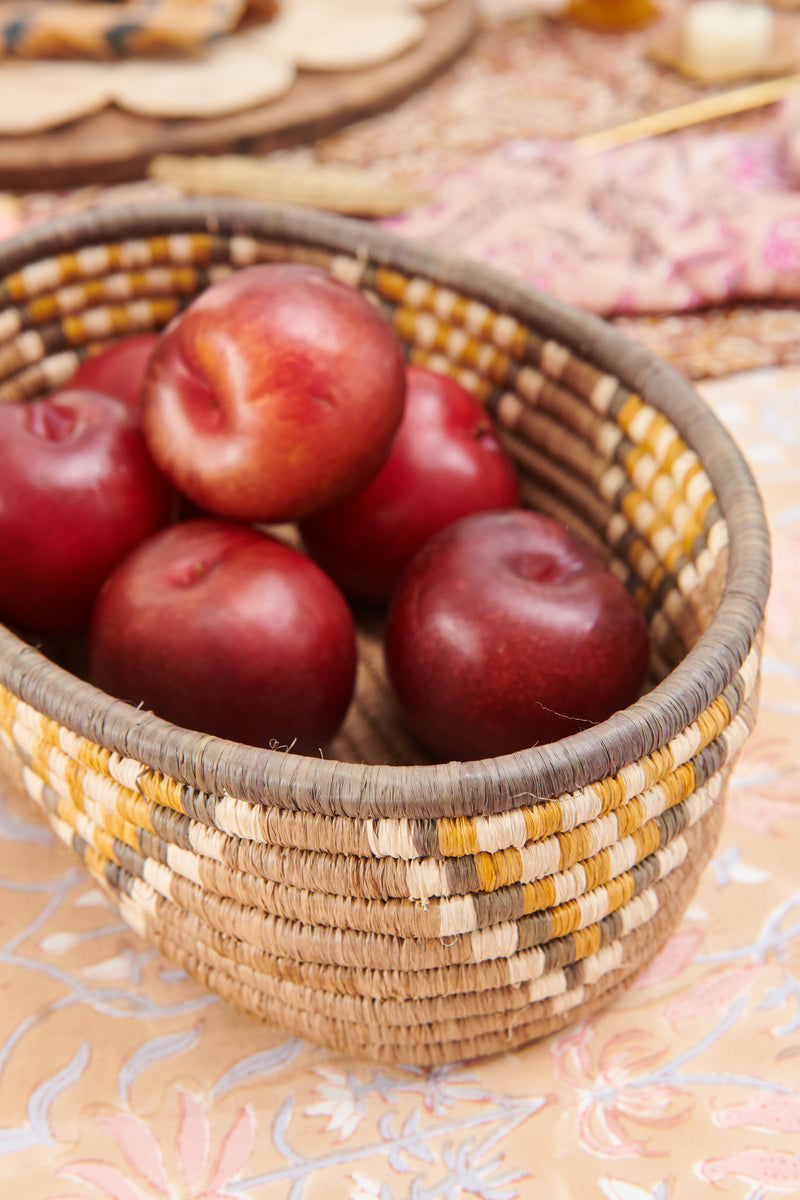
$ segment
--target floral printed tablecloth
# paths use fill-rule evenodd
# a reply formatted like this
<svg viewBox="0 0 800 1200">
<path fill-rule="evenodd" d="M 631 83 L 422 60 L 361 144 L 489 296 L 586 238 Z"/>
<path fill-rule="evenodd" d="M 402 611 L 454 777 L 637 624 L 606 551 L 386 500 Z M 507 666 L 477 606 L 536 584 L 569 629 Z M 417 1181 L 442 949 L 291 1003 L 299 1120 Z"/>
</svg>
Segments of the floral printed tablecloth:
<svg viewBox="0 0 800 1200">
<path fill-rule="evenodd" d="M 0 1196 L 38 1200 L 515 1200 L 604 1197 L 608 1200 L 761 1199 L 800 1192 L 800 367 L 797 363 L 800 224 L 791 105 L 741 127 L 632 148 L 587 170 L 564 144 L 545 144 L 520 101 L 530 24 L 493 28 L 448 76 L 395 112 L 338 136 L 317 149 L 320 157 L 373 161 L 370 170 L 437 182 L 437 202 L 393 223 L 398 232 L 444 242 L 596 308 L 700 379 L 701 392 L 744 448 L 762 487 L 774 534 L 775 580 L 769 613 L 760 722 L 735 771 L 722 839 L 689 910 L 667 945 L 624 996 L 588 1022 L 512 1055 L 430 1071 L 377 1067 L 288 1038 L 233 1012 L 147 948 L 120 921 L 10 781 L 0 779 Z M 66 196 L 0 197 L 0 236 L 65 208 L 143 197 L 154 185 L 135 184 L 101 193 L 89 189 Z M 504 44 L 507 64 L 502 110 L 488 131 L 485 105 L 476 128 L 467 119 L 435 153 L 421 140 L 421 116 L 466 103 L 499 76 Z M 624 76 L 607 48 L 584 92 L 608 100 L 604 114 L 626 108 Z M 552 54 L 589 53 L 573 30 L 535 24 Z M 581 107 L 565 101 L 558 110 L 562 133 L 572 131 Z M 389 139 L 381 160 L 373 154 L 381 128 Z M 565 229 L 584 249 L 570 257 Z M 661 90 L 686 88 L 664 77 Z"/>
<path fill-rule="evenodd" d="M 762 485 L 775 534 L 776 579 L 769 619 L 761 719 L 735 773 L 721 844 L 682 923 L 660 955 L 613 1007 L 571 1031 L 509 1056 L 433 1070 L 377 1068 L 280 1035 L 228 1009 L 144 946 L 120 923 L 74 861 L 7 785 L 0 794 L 0 1194 L 34 1200 L 174 1200 L 178 1198 L 277 1200 L 438 1200 L 584 1197 L 637 1200 L 725 1195 L 740 1200 L 800 1193 L 800 759 L 796 742 L 800 709 L 800 368 L 755 371 L 704 385 L 703 394 L 746 449 Z"/>
</svg>

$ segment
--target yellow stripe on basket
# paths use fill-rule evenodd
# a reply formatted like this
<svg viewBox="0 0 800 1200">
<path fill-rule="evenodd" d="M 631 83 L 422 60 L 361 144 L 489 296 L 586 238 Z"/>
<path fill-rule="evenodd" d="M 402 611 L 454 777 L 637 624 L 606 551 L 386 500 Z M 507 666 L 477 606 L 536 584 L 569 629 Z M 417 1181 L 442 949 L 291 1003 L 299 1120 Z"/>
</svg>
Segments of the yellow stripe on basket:
<svg viewBox="0 0 800 1200">
<path fill-rule="evenodd" d="M 87 845 L 82 856 L 83 863 L 88 872 L 97 880 L 105 884 L 107 882 L 106 875 L 107 860 L 91 845 Z"/>
<path fill-rule="evenodd" d="M 79 307 L 89 308 L 107 302 L 109 298 L 109 287 L 107 278 L 84 280 L 77 288 L 61 289 L 53 298 L 58 305 L 59 311 L 63 310 L 67 312 L 73 311 L 77 307 L 76 296 L 80 295 L 82 303 Z M 129 287 L 130 276 L 117 276 L 113 278 L 127 280 Z M 41 303 L 49 298 L 43 297 L 40 301 L 31 303 L 31 312 L 35 303 Z M 115 295 L 113 299 L 120 300 L 119 295 Z M 68 300 L 64 304 L 65 295 Z"/>
<path fill-rule="evenodd" d="M 658 748 L 639 761 L 645 773 L 645 787 L 648 788 L 659 782 L 666 780 L 674 770 L 674 761 L 668 746 Z"/>
<path fill-rule="evenodd" d="M 138 828 L 127 819 L 124 812 L 109 809 L 93 798 L 91 802 L 91 812 L 95 821 L 115 839 L 137 851 L 141 850 Z"/>
<path fill-rule="evenodd" d="M 85 795 L 83 783 L 85 774 L 85 768 L 74 760 L 67 758 L 58 749 L 48 756 L 50 767 L 50 781 L 53 786 L 57 786 L 56 780 L 64 784 L 75 807 L 79 811 L 85 811 Z"/>
<path fill-rule="evenodd" d="M 617 809 L 615 813 L 619 838 L 627 837 L 629 833 L 641 826 L 643 822 L 644 808 L 639 796 L 634 796 L 625 805 Z"/>
<path fill-rule="evenodd" d="M 411 310 L 404 308 L 397 310 L 393 317 L 393 323 L 396 331 L 399 336 L 406 341 L 413 342 L 416 338 L 418 323 L 418 314 Z"/>
<path fill-rule="evenodd" d="M 612 859 L 608 847 L 604 847 L 595 854 L 584 860 L 582 864 L 586 881 L 586 890 L 591 891 L 597 887 L 606 884 L 612 876 Z"/>
<path fill-rule="evenodd" d="M 717 500 L 716 494 L 710 487 L 695 503 L 695 513 L 705 531 L 705 528 L 709 511 Z"/>
<path fill-rule="evenodd" d="M 451 311 L 451 320 L 455 323 L 461 326 L 467 326 L 469 321 L 470 307 L 470 302 L 461 296 L 457 296 Z M 477 329 L 473 328 L 472 332 L 480 336 L 485 328 L 490 324 L 491 314 L 487 314 L 482 328 Z"/>
<path fill-rule="evenodd" d="M 615 419 L 620 428 L 627 434 L 630 430 L 632 424 L 640 414 L 645 406 L 639 396 L 635 393 L 630 393 L 616 414 Z"/>
<path fill-rule="evenodd" d="M 56 319 L 62 311 L 62 307 L 58 297 L 58 293 L 49 293 L 33 299 L 28 303 L 28 314 L 34 324 L 42 324 Z"/>
<path fill-rule="evenodd" d="M 633 444 L 623 458 L 623 463 L 627 474 L 636 487 L 642 489 L 645 495 L 650 495 L 654 474 L 657 469 L 652 456 L 644 446 Z"/>
<path fill-rule="evenodd" d="M 119 270 L 123 264 L 123 252 L 120 244 L 116 243 L 104 247 L 107 255 L 107 264 L 113 270 Z M 141 258 L 138 263 L 141 265 Z"/>
<path fill-rule="evenodd" d="M 438 843 L 440 851 L 445 857 L 460 857 L 466 854 L 476 854 L 480 850 L 474 824 L 474 818 L 463 817 L 440 818 L 437 824 Z"/>
<path fill-rule="evenodd" d="M 109 776 L 108 765 L 111 756 L 111 752 L 105 748 L 99 746 L 84 737 L 78 737 L 75 747 L 77 759 L 91 770 L 99 774 Z"/>
<path fill-rule="evenodd" d="M 573 830 L 561 832 L 556 835 L 561 849 L 560 870 L 565 870 L 590 856 L 596 847 L 593 843 L 591 830 L 586 826 L 581 826 Z"/>
<path fill-rule="evenodd" d="M 65 278 L 81 274 L 77 259 L 73 253 L 53 258 L 46 259 L 30 264 L 17 273 L 8 276 L 4 282 L 5 290 L 17 302 L 56 288 Z"/>
<path fill-rule="evenodd" d="M 82 816 L 61 780 L 53 780 L 49 787 L 55 799 L 54 804 L 55 811 L 60 820 L 75 833 L 78 829 Z M 53 807 L 48 801 L 48 808 Z M 86 841 L 90 841 L 89 837 L 85 839 Z"/>
<path fill-rule="evenodd" d="M 182 785 L 178 782 L 162 775 L 148 768 L 143 767 L 137 779 L 137 786 L 143 796 L 148 800 L 174 810 L 185 815 L 182 800 Z"/>
<path fill-rule="evenodd" d="M 414 320 L 416 333 L 420 337 L 424 329 L 424 344 L 430 350 L 447 356 L 450 361 L 456 361 L 474 368 L 485 345 L 463 329 L 453 330 L 450 326 L 439 321 L 433 312 L 426 311 L 420 314 L 410 312 L 407 317 Z M 396 319 L 402 322 L 405 318 L 402 310 L 396 314 Z"/>
<path fill-rule="evenodd" d="M 581 930 L 573 931 L 574 955 L 576 961 L 588 958 L 600 951 L 602 940 L 602 932 L 599 924 L 593 924 Z"/>
<path fill-rule="evenodd" d="M 692 794 L 695 776 L 692 767 L 687 765 L 679 769 L 677 778 L 671 776 L 657 785 L 658 792 L 651 788 L 640 797 L 631 798 L 631 807 L 620 808 L 616 813 L 618 824 L 610 825 L 604 832 L 595 821 L 592 831 L 593 838 L 606 839 L 606 844 L 559 875 L 552 874 L 532 879 L 528 877 L 523 884 L 523 903 L 526 912 L 536 911 L 558 902 L 555 890 L 571 871 L 578 867 L 583 871 L 585 878 L 584 891 L 588 893 L 638 862 L 651 845 L 652 831 L 657 828 L 649 815 L 645 823 L 645 801 L 649 799 L 648 810 L 654 805 L 653 815 L 658 816 L 688 799 Z M 647 822 L 652 826 L 651 832 L 637 838 L 633 836 Z"/>
<path fill-rule="evenodd" d="M 618 498 L 619 508 L 627 520 L 631 528 L 643 536 L 669 569 L 673 570 L 677 559 L 672 553 L 673 548 L 677 549 L 677 555 L 680 556 L 680 548 L 677 544 L 674 531 L 658 509 L 637 489 L 632 487 Z"/>
<path fill-rule="evenodd" d="M 551 836 L 561 829 L 562 817 L 561 806 L 557 800 L 549 800 L 541 804 L 527 807 L 523 811 L 526 828 L 526 842 L 540 841 Z"/>
<path fill-rule="evenodd" d="M 496 383 L 501 384 L 507 381 L 510 364 L 508 357 L 486 343 L 480 341 L 461 330 L 455 330 L 449 326 L 441 326 L 433 344 L 457 362 L 479 372 Z"/>
<path fill-rule="evenodd" d="M 694 768 L 690 762 L 679 765 L 674 772 L 667 776 L 660 782 L 660 786 L 667 792 L 667 800 L 663 811 L 673 807 L 687 798 L 694 791 L 696 784 L 696 776 Z"/>
<path fill-rule="evenodd" d="M 729 706 L 723 697 L 717 697 L 699 717 L 697 723 L 701 738 L 701 745 L 705 747 L 722 734 L 730 723 L 732 715 Z"/>
<path fill-rule="evenodd" d="M 651 552 L 644 542 L 637 542 L 635 551 L 633 546 L 628 556 L 630 564 L 635 573 L 644 579 L 646 600 L 649 602 L 662 586 L 669 575 L 667 568 L 655 558 L 648 562 Z M 638 554 L 639 547 L 647 553 Z M 637 592 L 642 591 L 638 587 Z"/>
<path fill-rule="evenodd" d="M 101 855 L 106 862 L 113 862 L 119 864 L 119 859 L 115 850 L 113 834 L 100 826 L 94 825 L 92 829 L 92 836 L 91 843 L 96 851 Z"/>
<path fill-rule="evenodd" d="M 514 848 L 493 854 L 481 853 L 474 856 L 474 862 L 478 879 L 478 890 L 487 893 L 520 881 L 522 873 L 522 858 L 519 852 Z"/>
<path fill-rule="evenodd" d="M 664 449 L 664 443 L 667 439 L 671 440 L 678 436 L 673 426 L 666 416 L 662 413 L 650 408 L 650 418 L 646 429 L 642 430 L 639 440 L 642 446 L 646 448 L 660 464 L 663 463 Z"/>
<path fill-rule="evenodd" d="M 630 871 L 626 871 L 612 878 L 605 885 L 608 898 L 608 912 L 617 911 L 625 905 L 633 898 L 636 886 L 634 877 Z"/>
<path fill-rule="evenodd" d="M 601 806 L 601 813 L 605 814 L 615 809 L 625 801 L 626 797 L 622 784 L 616 777 L 609 777 L 595 782 L 590 785 L 592 791 L 599 797 Z"/>
<path fill-rule="evenodd" d="M 17 701 L 16 697 L 0 684 L 0 727 L 10 736 L 16 718 L 17 706 Z"/>
<path fill-rule="evenodd" d="M 147 296 L 154 292 L 168 294 L 174 305 L 173 291 L 183 294 L 196 291 L 198 284 L 198 271 L 191 267 L 158 267 L 126 273 L 121 272 L 102 278 L 84 280 L 74 285 L 61 288 L 52 295 L 43 296 L 31 301 L 28 307 L 31 317 L 39 320 L 52 319 L 58 315 L 72 313 L 109 302 L 132 301 L 138 297 Z"/>
<path fill-rule="evenodd" d="M 84 777 L 83 783 L 86 800 L 86 810 L 90 804 L 93 817 L 114 834 L 115 838 L 136 850 L 140 848 L 139 836 L 140 830 L 145 829 L 152 834 L 148 802 L 110 779 L 88 773 Z"/>
<path fill-rule="evenodd" d="M 579 928 L 582 917 L 581 908 L 575 899 L 552 908 L 549 913 L 552 923 L 552 938 L 559 938 L 567 935 Z"/>
<path fill-rule="evenodd" d="M 127 242 L 85 246 L 78 250 L 42 260 L 6 277 L 3 284 L 7 293 L 15 302 L 31 301 L 72 281 L 87 281 L 112 270 L 127 270 L 142 269 L 154 264 L 168 264 L 177 259 L 183 264 L 192 263 L 204 266 L 211 261 L 212 239 L 209 234 L 195 233 L 178 238 L 167 236 L 157 236 L 146 240 L 132 239 Z"/>
<path fill-rule="evenodd" d="M 494 344 L 451 322 L 436 322 L 435 316 L 425 317 L 432 322 L 426 340 L 426 345 L 446 356 L 450 362 L 457 363 L 477 373 L 478 377 L 500 386 L 507 385 L 514 366 L 512 358 Z M 509 344 L 514 348 L 517 329 L 508 330 L 502 323 L 504 318 L 494 313 L 484 336 L 504 345 L 504 350 Z M 396 315 L 403 323 L 410 319 L 401 312 Z"/>
<path fill-rule="evenodd" d="M 59 811 L 63 817 L 110 859 L 119 861 L 110 839 L 114 839 L 141 853 L 139 829 L 135 822 L 129 821 L 128 802 L 133 805 L 137 816 L 145 807 L 145 801 L 127 792 L 111 780 L 97 776 L 92 779 L 84 767 L 55 751 L 52 757 L 65 760 L 54 764 L 57 769 L 52 770 L 49 777 L 50 786 L 59 798 Z M 114 790 L 112 800 L 104 801 L 97 785 L 104 784 Z"/>
<path fill-rule="evenodd" d="M 682 544 L 684 552 L 688 558 L 694 560 L 695 556 L 695 543 L 698 538 L 705 542 L 705 530 L 702 520 L 696 514 L 692 514 L 686 522 L 683 528 L 682 535 Z"/>
<path fill-rule="evenodd" d="M 683 490 L 698 471 L 702 469 L 699 459 L 696 455 L 676 433 L 675 437 L 664 456 L 663 462 L 664 468 L 676 481 Z"/>
<path fill-rule="evenodd" d="M 129 822 L 137 831 L 135 846 L 139 845 L 138 830 L 144 830 L 150 833 L 156 833 L 151 818 L 151 807 L 143 797 L 124 788 L 109 778 L 106 782 L 109 801 L 113 796 L 113 802 L 118 806 L 117 813 L 118 819 L 123 822 Z M 104 802 L 97 793 L 92 791 L 93 798 L 100 804 L 106 807 Z M 120 834 L 120 839 L 134 846 L 134 842 Z"/>
<path fill-rule="evenodd" d="M 135 317 L 128 306 L 117 305 L 104 308 L 87 309 L 84 313 L 63 318 L 61 325 L 65 340 L 71 345 L 81 345 L 98 337 L 123 336 L 142 326 L 142 320 Z M 154 298 L 150 300 L 140 302 L 145 308 L 151 325 L 160 327 L 168 322 L 178 309 L 177 300 L 170 298 Z"/>
<path fill-rule="evenodd" d="M 374 285 L 379 293 L 389 299 L 399 303 L 404 299 L 409 283 L 408 277 L 394 270 L 387 268 L 380 268 L 375 272 Z"/>
<path fill-rule="evenodd" d="M 666 567 L 668 572 L 675 574 L 678 578 L 681 560 L 684 556 L 685 552 L 682 545 L 678 541 L 672 540 L 669 545 L 665 545 L 662 551 L 662 559 Z M 660 532 L 668 533 L 671 540 L 674 536 L 672 531 L 662 520 L 659 525 L 653 527 Z"/>
<path fill-rule="evenodd" d="M 39 720 L 39 730 L 42 741 L 48 746 L 60 749 L 59 737 L 60 733 L 60 727 L 58 723 L 45 715 L 41 714 Z"/>
<path fill-rule="evenodd" d="M 507 344 L 507 349 L 514 358 L 519 359 L 523 357 L 527 350 L 527 346 L 529 335 L 528 329 L 522 325 L 518 325 Z"/>
<path fill-rule="evenodd" d="M 556 889 L 553 876 L 549 875 L 542 879 L 536 880 L 522 885 L 522 899 L 523 913 L 528 914 L 552 908 L 557 902 Z"/>
<path fill-rule="evenodd" d="M 52 774 L 50 759 L 53 747 L 41 738 L 35 735 L 31 736 L 29 732 L 30 741 L 27 747 L 29 767 L 46 782 L 50 782 Z M 19 732 L 15 739 L 18 745 L 20 744 Z"/>
<path fill-rule="evenodd" d="M 470 369 L 453 364 L 449 358 L 439 353 L 433 353 L 425 349 L 414 347 L 408 352 L 408 360 L 412 365 L 426 367 L 438 373 L 447 375 L 459 382 L 465 389 L 480 399 L 484 401 L 491 391 L 491 384 Z"/>
<path fill-rule="evenodd" d="M 157 262 L 169 261 L 173 256 L 173 249 L 172 240 L 169 235 L 157 235 L 148 239 L 147 244 L 149 251 L 149 255 L 152 261 Z M 121 243 L 126 251 L 128 246 L 135 246 L 138 244 L 134 241 L 129 243 Z M 138 264 L 138 253 L 134 251 L 137 256 L 137 266 Z"/>
<path fill-rule="evenodd" d="M 658 824 L 655 820 L 651 820 L 630 834 L 637 848 L 637 861 L 640 862 L 658 849 L 661 841 L 661 836 Z"/>
</svg>

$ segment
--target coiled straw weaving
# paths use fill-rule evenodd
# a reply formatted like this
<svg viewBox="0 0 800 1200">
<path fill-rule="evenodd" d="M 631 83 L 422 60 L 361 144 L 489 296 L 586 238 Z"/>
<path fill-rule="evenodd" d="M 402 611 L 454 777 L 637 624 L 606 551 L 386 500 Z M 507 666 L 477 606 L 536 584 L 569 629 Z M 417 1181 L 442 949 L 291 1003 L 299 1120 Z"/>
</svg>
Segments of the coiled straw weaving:
<svg viewBox="0 0 800 1200">
<path fill-rule="evenodd" d="M 457 375 L 493 412 L 520 472 L 525 503 L 564 520 L 596 546 L 648 616 L 652 639 L 651 678 L 643 699 L 598 727 L 497 760 L 434 764 L 401 728 L 383 679 L 378 629 L 364 624 L 357 699 L 344 729 L 323 759 L 246 747 L 177 728 L 102 694 L 11 633 L 0 628 L 0 736 L 4 761 L 137 932 L 230 1003 L 296 1035 L 379 1060 L 428 1065 L 512 1049 L 586 1015 L 615 994 L 662 945 L 686 906 L 716 843 L 729 773 L 755 721 L 759 675 L 759 645 L 770 574 L 768 534 L 760 498 L 742 457 L 715 417 L 671 369 L 606 326 L 500 275 L 358 223 L 313 213 L 215 201 L 189 201 L 83 214 L 25 233 L 0 249 L 0 399 L 29 398 L 63 383 L 86 351 L 125 333 L 163 326 L 190 297 L 225 272 L 257 262 L 288 259 L 316 263 L 366 291 L 386 312 L 411 359 Z"/>
</svg>

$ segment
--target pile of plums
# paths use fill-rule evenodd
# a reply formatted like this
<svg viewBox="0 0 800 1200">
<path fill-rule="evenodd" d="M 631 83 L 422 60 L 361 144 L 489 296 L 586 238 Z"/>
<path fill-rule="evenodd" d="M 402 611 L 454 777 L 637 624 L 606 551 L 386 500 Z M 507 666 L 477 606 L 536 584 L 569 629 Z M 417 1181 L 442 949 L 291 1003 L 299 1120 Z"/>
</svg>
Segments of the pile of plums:
<svg viewBox="0 0 800 1200">
<path fill-rule="evenodd" d="M 385 317 L 357 290 L 310 266 L 283 264 L 248 268 L 208 287 L 162 333 L 128 338 L 84 361 L 66 388 L 40 400 L 0 404 L 0 619 L 29 637 L 88 634 L 89 676 L 102 689 L 182 726 L 251 744 L 317 754 L 338 730 L 353 696 L 357 651 L 352 605 L 386 606 L 386 673 L 409 725 L 441 760 L 495 756 L 554 739 L 602 720 L 639 696 L 649 655 L 647 624 L 624 588 L 577 536 L 545 516 L 520 508 L 516 472 L 481 404 L 452 378 L 407 364 Z M 288 522 L 298 529 L 303 551 L 268 530 Z"/>
</svg>

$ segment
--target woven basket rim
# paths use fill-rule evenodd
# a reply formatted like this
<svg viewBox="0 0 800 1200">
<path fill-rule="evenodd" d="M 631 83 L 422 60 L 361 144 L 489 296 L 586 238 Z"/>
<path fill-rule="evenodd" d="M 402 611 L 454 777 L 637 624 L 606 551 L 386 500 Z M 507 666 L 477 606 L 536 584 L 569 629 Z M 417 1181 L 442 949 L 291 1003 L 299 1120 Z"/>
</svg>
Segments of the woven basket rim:
<svg viewBox="0 0 800 1200">
<path fill-rule="evenodd" d="M 192 232 L 284 239 L 371 261 L 450 287 L 534 327 L 610 373 L 666 416 L 699 458 L 714 487 L 730 536 L 728 569 L 723 594 L 708 627 L 677 667 L 638 702 L 602 723 L 555 742 L 494 759 L 416 766 L 360 765 L 245 746 L 178 727 L 110 697 L 45 658 L 40 652 L 0 625 L 0 679 L 11 692 L 49 718 L 109 750 L 192 787 L 249 800 L 317 810 L 322 796 L 325 810 L 361 816 L 366 801 L 370 815 L 408 816 L 408 796 L 413 793 L 428 817 L 500 812 L 540 798 L 556 797 L 618 772 L 671 740 L 696 719 L 730 683 L 756 641 L 763 622 L 771 575 L 769 532 L 763 502 L 747 463 L 731 436 L 687 381 L 651 352 L 631 342 L 609 324 L 482 264 L 415 242 L 357 220 L 311 210 L 233 200 L 204 198 L 115 206 L 68 215 L 27 230 L 0 246 L 0 279 L 34 261 L 103 241 Z"/>
</svg>

